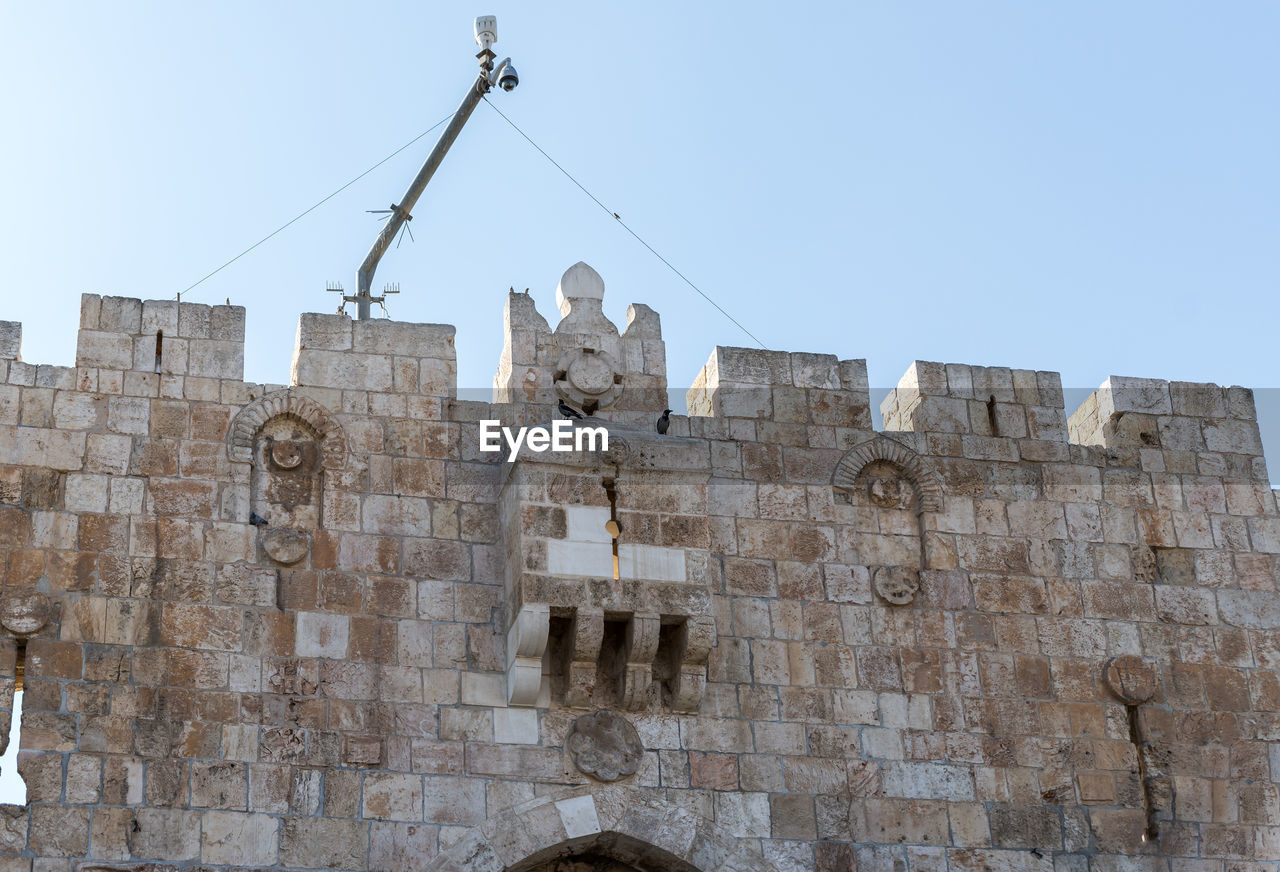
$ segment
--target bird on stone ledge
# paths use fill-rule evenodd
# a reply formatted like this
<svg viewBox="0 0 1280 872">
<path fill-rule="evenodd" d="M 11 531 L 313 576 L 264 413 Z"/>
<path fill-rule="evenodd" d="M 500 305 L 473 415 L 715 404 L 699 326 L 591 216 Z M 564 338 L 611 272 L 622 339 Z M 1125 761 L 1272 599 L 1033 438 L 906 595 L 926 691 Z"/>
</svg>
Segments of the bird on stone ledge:
<svg viewBox="0 0 1280 872">
<path fill-rule="evenodd" d="M 268 523 L 266 519 L 251 511 L 249 519 L 250 524 L 258 527 L 267 526 Z"/>
<path fill-rule="evenodd" d="M 583 414 L 571 407 L 562 399 L 558 402 L 558 410 L 563 417 L 573 419 L 583 419 Z"/>
<path fill-rule="evenodd" d="M 666 434 L 669 427 L 669 416 L 672 410 L 666 409 L 663 413 L 657 420 L 656 425 L 656 429 L 659 434 Z"/>
</svg>

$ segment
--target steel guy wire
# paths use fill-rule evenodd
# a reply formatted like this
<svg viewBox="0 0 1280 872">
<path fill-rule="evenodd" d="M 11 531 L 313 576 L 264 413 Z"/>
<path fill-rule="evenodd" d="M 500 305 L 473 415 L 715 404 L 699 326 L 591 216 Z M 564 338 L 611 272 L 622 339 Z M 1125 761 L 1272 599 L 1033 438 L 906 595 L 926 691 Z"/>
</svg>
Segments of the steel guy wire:
<svg viewBox="0 0 1280 872">
<path fill-rule="evenodd" d="M 518 133 L 587 196 L 622 226 L 625 230 L 690 287 L 753 340 L 762 348 L 767 347 L 740 322 L 724 309 L 657 251 L 622 219 L 618 213 L 611 210 L 598 198 L 553 158 L 495 105 L 485 97 L 484 101 Z"/>
</svg>

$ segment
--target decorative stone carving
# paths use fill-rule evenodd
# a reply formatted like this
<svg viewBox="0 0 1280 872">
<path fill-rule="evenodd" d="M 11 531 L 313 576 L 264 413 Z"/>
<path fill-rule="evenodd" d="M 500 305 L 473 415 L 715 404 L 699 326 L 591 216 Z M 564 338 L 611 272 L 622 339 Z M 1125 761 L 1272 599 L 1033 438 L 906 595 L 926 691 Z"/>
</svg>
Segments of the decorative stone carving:
<svg viewBox="0 0 1280 872">
<path fill-rule="evenodd" d="M 1158 673 L 1154 663 L 1136 655 L 1121 655 L 1111 659 L 1106 666 L 1105 679 L 1108 686 L 1119 699 L 1130 705 L 1137 705 L 1148 701 L 1154 697 L 1158 688 Z"/>
<path fill-rule="evenodd" d="M 263 727 L 258 748 L 263 762 L 284 763 L 300 758 L 306 752 L 306 742 L 304 730 L 291 727 L 279 727 L 267 728 Z"/>
<path fill-rule="evenodd" d="M 670 706 L 675 713 L 696 714 L 700 707 L 706 686 L 707 660 L 716 640 L 716 631 L 714 619 L 708 616 L 696 616 L 688 619 L 684 625 L 683 654 L 677 672 L 672 682 Z"/>
<path fill-rule="evenodd" d="M 610 406 L 623 392 L 623 371 L 614 358 L 608 352 L 588 347 L 566 351 L 560 358 L 553 376 L 558 395 L 571 403 L 580 407 L 588 414 Z"/>
<path fill-rule="evenodd" d="M 867 491 L 870 501 L 878 507 L 896 509 L 905 508 L 910 497 L 910 484 L 896 474 L 887 476 L 874 476 L 869 478 L 867 484 Z"/>
<path fill-rule="evenodd" d="M 507 696 L 509 705 L 531 706 L 537 703 L 542 681 L 542 662 L 549 640 L 550 610 L 547 604 L 530 604 L 522 608 L 508 633 L 507 644 Z"/>
<path fill-rule="evenodd" d="M 305 557 L 309 549 L 309 543 L 307 535 L 304 531 L 290 528 L 269 528 L 263 531 L 261 538 L 264 550 L 272 560 L 287 565 L 296 563 Z"/>
<path fill-rule="evenodd" d="M 625 682 L 623 690 L 623 706 L 630 711 L 643 710 L 647 705 L 649 688 L 652 682 L 653 663 L 657 653 L 660 631 L 660 617 L 656 614 L 634 614 L 627 626 Z"/>
<path fill-rule="evenodd" d="M 624 438 L 617 436 L 611 430 L 609 441 L 609 446 L 607 450 L 600 452 L 602 462 L 618 468 L 624 467 L 630 464 L 634 455 L 630 445 Z"/>
<path fill-rule="evenodd" d="M 36 633 L 48 623 L 52 613 L 52 606 L 48 597 L 41 592 L 27 588 L 6 590 L 0 600 L 0 625 L 15 635 L 24 636 Z"/>
<path fill-rule="evenodd" d="M 905 605 L 911 603 L 920 586 L 918 570 L 905 567 L 894 567 L 882 566 L 875 569 L 873 575 L 873 585 L 877 594 L 888 603 L 895 605 Z"/>
<path fill-rule="evenodd" d="M 278 441 L 271 444 L 269 456 L 271 461 L 276 467 L 286 470 L 298 467 L 304 460 L 305 452 L 302 446 L 293 441 Z"/>
<path fill-rule="evenodd" d="M 229 459 L 238 462 L 252 462 L 255 437 L 267 422 L 276 417 L 289 416 L 304 422 L 317 436 L 323 448 L 323 466 L 327 469 L 341 469 L 345 464 L 347 452 L 347 440 L 339 423 L 322 405 L 287 389 L 268 394 L 243 408 L 232 421 L 227 436 L 227 451 Z"/>
<path fill-rule="evenodd" d="M 566 671 L 565 705 L 572 708 L 589 708 L 596 686 L 597 670 L 604 630 L 604 610 L 581 608 L 575 612 L 570 631 L 571 646 L 568 654 L 569 660 Z"/>
<path fill-rule="evenodd" d="M 276 413 L 260 423 L 250 437 L 250 499 L 248 519 L 259 528 L 259 541 L 266 556 L 278 564 L 291 565 L 303 561 L 310 549 L 310 534 L 319 528 L 324 482 L 323 470 L 340 464 L 345 455 L 345 441 L 320 407 L 305 398 L 272 394 L 275 400 L 259 411 Z"/>
<path fill-rule="evenodd" d="M 634 727 L 626 718 L 608 710 L 599 710 L 592 714 L 583 715 L 574 721 L 565 744 L 578 770 L 601 781 L 611 782 L 636 772 L 645 750 Z"/>
<path fill-rule="evenodd" d="M 917 514 L 942 511 L 943 505 L 943 490 L 939 476 L 925 466 L 920 456 L 907 447 L 885 436 L 880 435 L 850 450 L 838 463 L 832 481 L 834 487 L 845 492 L 864 492 L 876 506 L 891 508 L 913 508 Z M 886 479 L 896 477 L 899 483 L 895 486 L 885 482 L 877 484 L 877 479 Z M 895 504 L 894 490 L 900 494 Z M 878 464 L 873 470 L 866 469 L 873 464 Z M 889 468 L 896 470 L 891 476 Z"/>
</svg>

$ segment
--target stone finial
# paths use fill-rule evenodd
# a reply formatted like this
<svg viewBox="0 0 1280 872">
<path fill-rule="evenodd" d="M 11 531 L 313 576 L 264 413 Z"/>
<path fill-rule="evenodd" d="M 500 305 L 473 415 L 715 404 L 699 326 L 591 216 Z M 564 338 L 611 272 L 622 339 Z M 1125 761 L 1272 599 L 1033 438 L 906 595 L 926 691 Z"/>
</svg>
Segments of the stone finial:
<svg viewBox="0 0 1280 872">
<path fill-rule="evenodd" d="M 568 317 L 574 300 L 592 300 L 602 302 L 604 294 L 604 282 L 600 275 L 590 266 L 584 262 L 580 261 L 568 269 L 562 276 L 557 288 L 556 297 L 557 305 L 562 317 Z"/>
</svg>

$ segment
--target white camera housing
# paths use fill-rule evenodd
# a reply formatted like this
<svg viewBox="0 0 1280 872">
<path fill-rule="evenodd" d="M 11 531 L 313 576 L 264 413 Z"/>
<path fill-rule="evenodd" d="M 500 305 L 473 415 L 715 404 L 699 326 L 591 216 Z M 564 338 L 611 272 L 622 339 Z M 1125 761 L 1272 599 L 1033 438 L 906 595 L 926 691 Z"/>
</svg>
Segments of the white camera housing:
<svg viewBox="0 0 1280 872">
<path fill-rule="evenodd" d="M 497 40 L 496 15 L 477 16 L 474 24 L 475 40 L 482 50 L 488 50 Z"/>
</svg>

